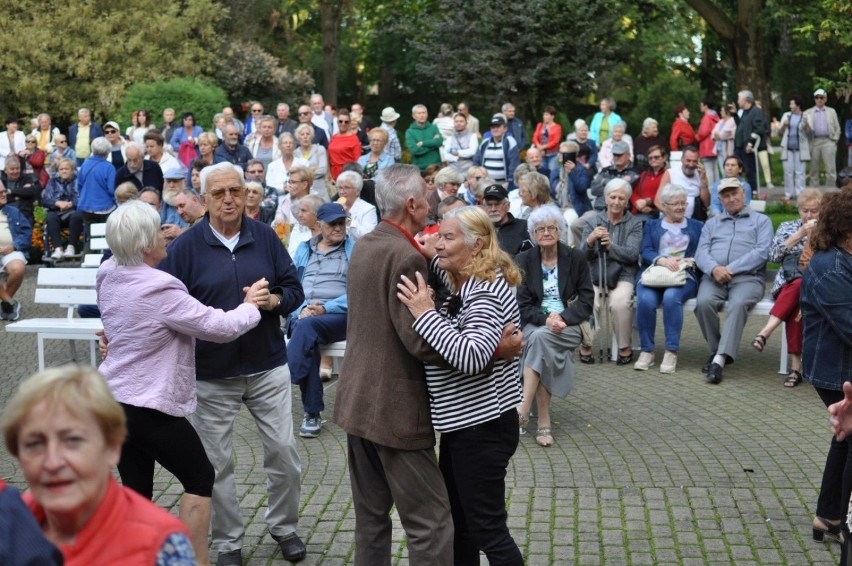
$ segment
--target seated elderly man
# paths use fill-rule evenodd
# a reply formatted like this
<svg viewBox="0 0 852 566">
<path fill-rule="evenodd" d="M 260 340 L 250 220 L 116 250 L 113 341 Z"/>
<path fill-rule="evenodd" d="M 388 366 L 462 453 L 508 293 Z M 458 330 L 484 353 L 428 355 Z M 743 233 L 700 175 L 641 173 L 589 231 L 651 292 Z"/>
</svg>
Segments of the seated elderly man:
<svg viewBox="0 0 852 566">
<path fill-rule="evenodd" d="M 183 189 L 174 196 L 174 205 L 181 219 L 190 227 L 197 223 L 205 215 L 206 211 L 205 205 L 201 196 L 191 189 Z"/>
<path fill-rule="evenodd" d="M 318 346 L 344 340 L 346 336 L 347 312 L 347 277 L 354 241 L 353 237 L 347 237 L 347 213 L 339 203 L 326 203 L 319 207 L 316 216 L 319 225 L 320 233 L 299 245 L 293 258 L 305 295 L 305 301 L 289 315 L 288 363 L 292 382 L 300 386 L 304 411 L 303 421 L 299 431 L 301 438 L 316 438 L 322 429 L 323 390 L 320 372 L 321 354 Z"/>
<path fill-rule="evenodd" d="M 0 181 L 0 273 L 5 272 L 8 277 L 5 286 L 0 281 L 0 320 L 16 321 L 20 318 L 21 304 L 13 298 L 24 278 L 27 253 L 30 247 L 32 234 L 31 224 L 19 209 L 8 204 L 8 190 Z"/>
<path fill-rule="evenodd" d="M 115 178 L 116 187 L 125 182 L 131 182 L 140 191 L 145 187 L 152 187 L 162 192 L 163 186 L 163 172 L 159 164 L 153 160 L 145 159 L 145 146 L 137 142 L 128 142 L 125 148 L 125 163 L 117 170 Z"/>
<path fill-rule="evenodd" d="M 498 242 L 501 249 L 513 257 L 522 251 L 529 249 L 532 245 L 528 236 L 527 222 L 515 217 L 509 212 L 510 206 L 508 191 L 501 185 L 493 183 L 485 187 L 483 194 L 483 208 L 494 225 L 497 232 Z"/>
<path fill-rule="evenodd" d="M 749 310 L 763 297 L 765 286 L 765 271 L 774 229 L 769 218 L 746 207 L 743 186 L 737 178 L 727 178 L 720 183 L 719 196 L 725 211 L 707 221 L 702 229 L 695 258 L 697 266 L 704 274 L 699 285 L 696 314 L 702 332 L 711 353 L 704 370 L 708 383 L 717 384 L 721 382 L 724 365 L 735 358 Z M 725 323 L 720 329 L 719 311 L 724 307 L 727 300 Z"/>
</svg>

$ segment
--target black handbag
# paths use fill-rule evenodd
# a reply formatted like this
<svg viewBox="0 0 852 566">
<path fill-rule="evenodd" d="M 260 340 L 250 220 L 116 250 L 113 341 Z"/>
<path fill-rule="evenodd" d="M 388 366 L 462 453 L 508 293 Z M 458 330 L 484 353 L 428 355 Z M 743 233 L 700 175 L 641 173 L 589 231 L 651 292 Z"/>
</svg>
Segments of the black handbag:
<svg viewBox="0 0 852 566">
<path fill-rule="evenodd" d="M 611 290 L 616 287 L 623 268 L 622 264 L 614 260 L 609 260 L 606 264 L 606 278 L 607 288 Z M 602 284 L 600 280 L 600 264 L 601 258 L 599 258 L 597 263 L 592 268 L 592 281 L 594 285 L 600 287 Z"/>
</svg>

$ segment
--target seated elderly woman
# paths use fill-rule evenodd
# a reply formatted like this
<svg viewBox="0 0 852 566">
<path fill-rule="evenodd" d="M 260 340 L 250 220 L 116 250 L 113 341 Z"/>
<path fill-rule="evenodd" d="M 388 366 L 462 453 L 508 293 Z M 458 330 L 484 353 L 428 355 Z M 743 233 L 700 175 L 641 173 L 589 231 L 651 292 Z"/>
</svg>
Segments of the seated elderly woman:
<svg viewBox="0 0 852 566">
<path fill-rule="evenodd" d="M 289 317 L 288 336 L 288 363 L 292 382 L 300 386 L 304 411 L 303 421 L 299 431 L 301 438 L 316 438 L 323 427 L 321 414 L 324 409 L 322 380 L 320 374 L 320 345 L 345 340 L 348 308 L 346 290 L 348 269 L 355 240 L 346 234 L 347 214 L 339 203 L 324 203 L 316 213 L 320 233 L 309 240 L 301 243 L 293 257 L 304 290 L 305 300 Z"/>
<path fill-rule="evenodd" d="M 120 486 L 112 476 L 112 469 L 119 460 L 126 433 L 124 412 L 111 394 L 103 379 L 93 368 L 71 365 L 46 370 L 23 381 L 5 407 L 2 418 L 2 431 L 7 450 L 17 461 L 30 490 L 23 497 L 48 540 L 61 550 L 66 566 L 79 566 L 94 564 L 193 564 L 196 557 L 188 538 L 186 525 L 129 488 Z"/>
<path fill-rule="evenodd" d="M 430 205 L 428 223 L 436 222 L 438 217 L 438 208 L 441 201 L 450 196 L 456 196 L 465 180 L 464 176 L 456 169 L 452 167 L 444 167 L 435 174 L 434 180 L 436 190 L 430 192 L 428 197 L 429 205 Z"/>
<path fill-rule="evenodd" d="M 604 188 L 606 210 L 599 213 L 586 224 L 581 239 L 581 247 L 591 264 L 591 275 L 595 288 L 595 316 L 598 332 L 602 328 L 600 314 L 602 305 L 607 310 L 618 345 L 617 365 L 626 365 L 634 361 L 631 344 L 633 321 L 633 294 L 642 237 L 642 223 L 627 210 L 632 187 L 624 179 L 616 178 L 609 181 Z M 594 363 L 591 342 L 581 344 L 581 363 Z"/>
<path fill-rule="evenodd" d="M 540 207 L 551 203 L 550 184 L 548 178 L 543 174 L 533 171 L 529 171 L 521 176 L 518 180 L 518 194 L 521 200 L 523 207 L 520 216 L 521 219 L 528 219 L 532 212 Z"/>
<path fill-rule="evenodd" d="M 132 199 L 115 210 L 106 222 L 106 240 L 113 255 L 99 267 L 95 284 L 108 352 L 100 368 L 110 389 L 127 416 L 128 437 L 121 447 L 118 468 L 123 484 L 149 499 L 153 496 L 154 464 L 158 462 L 177 477 L 186 491 L 181 499 L 180 517 L 187 525 L 200 564 L 207 564 L 207 540 L 214 472 L 198 435 L 186 417 L 194 412 L 196 405 L 195 338 L 217 343 L 231 342 L 256 326 L 260 320 L 259 305 L 264 304 L 269 293 L 267 280 L 260 280 L 247 289 L 243 305 L 229 312 L 206 306 L 190 295 L 184 283 L 155 267 L 167 256 L 159 215 L 150 205 Z"/>
<path fill-rule="evenodd" d="M 255 181 L 251 181 L 246 184 L 245 206 L 245 215 L 253 219 L 270 225 L 275 216 L 275 211 L 271 209 L 262 207 L 262 203 L 264 198 L 265 190 L 262 184 Z"/>
<path fill-rule="evenodd" d="M 802 279 L 801 258 L 809 237 L 817 222 L 822 196 L 820 189 L 810 188 L 801 192 L 797 200 L 800 219 L 780 223 L 770 248 L 769 261 L 782 264 L 778 270 L 770 293 L 775 301 L 770 311 L 769 320 L 753 340 L 752 345 L 755 349 L 762 352 L 773 331 L 783 322 L 785 326 L 788 350 L 791 360 L 791 369 L 783 385 L 789 388 L 797 386 L 803 379 L 801 358 L 803 334 L 803 325 L 799 302 Z"/>
<path fill-rule="evenodd" d="M 343 171 L 337 178 L 336 184 L 339 196 L 337 202 L 342 205 L 349 218 L 349 226 L 348 233 L 354 240 L 373 230 L 378 224 L 377 208 L 359 197 L 364 183 L 362 176 L 353 171 Z"/>
<path fill-rule="evenodd" d="M 437 309 L 423 274 L 417 273 L 415 282 L 402 275 L 397 296 L 409 309 L 414 318 L 413 329 L 446 360 L 446 368 L 425 364 L 433 427 L 441 433 L 439 466 L 446 482 L 455 531 L 455 564 L 478 564 L 480 551 L 484 551 L 490 564 L 523 565 L 523 558 L 508 528 L 505 504 L 505 477 L 509 461 L 517 449 L 519 438 L 517 405 L 522 401 L 517 358 L 493 359 L 505 327 L 514 328 L 520 324 L 520 313 L 511 287 L 519 285 L 521 277 L 510 256 L 500 249 L 495 228 L 485 211 L 478 207 L 469 206 L 450 210 L 444 217 L 438 237 L 426 241 L 427 254 L 436 253 L 431 265 L 454 293 Z"/>
<path fill-rule="evenodd" d="M 600 148 L 598 155 L 598 167 L 601 169 L 613 165 L 613 156 L 612 149 L 613 143 L 624 140 L 628 144 L 630 157 L 630 160 L 633 161 L 633 148 L 632 139 L 626 135 L 626 126 L 624 122 L 619 122 L 611 126 L 611 137 L 602 142 Z"/>
<path fill-rule="evenodd" d="M 58 165 L 58 173 L 50 179 L 42 194 L 41 203 L 46 211 L 46 223 L 50 246 L 53 250 L 51 257 L 55 260 L 60 260 L 67 256 L 75 256 L 77 249 L 81 249 L 81 237 L 83 229 L 83 214 L 76 209 L 79 194 L 77 189 L 76 166 L 71 159 L 61 159 Z M 63 249 L 60 230 L 64 227 L 69 227 L 69 238 L 67 248 Z M 45 249 L 45 254 L 50 250 Z"/>
<path fill-rule="evenodd" d="M 528 421 L 533 398 L 537 400 L 538 428 L 535 440 L 542 446 L 550 446 L 553 442 L 549 409 L 552 394 L 565 399 L 574 387 L 575 377 L 574 352 L 581 342 L 580 324 L 588 319 L 593 309 L 594 293 L 587 261 L 583 253 L 560 242 L 560 237 L 566 230 L 565 222 L 558 208 L 546 205 L 533 211 L 528 220 L 529 235 L 537 243 L 535 247 L 516 256 L 515 260 L 524 275 L 524 279 L 517 292 L 526 349 L 522 359 L 524 390 L 523 402 L 518 408 L 522 428 Z"/>
<path fill-rule="evenodd" d="M 325 203 L 319 195 L 309 194 L 299 199 L 297 206 L 291 211 L 297 223 L 291 229 L 287 246 L 288 252 L 291 257 L 295 255 L 296 251 L 301 243 L 305 242 L 320 234 L 320 231 L 316 215 L 320 206 Z"/>
<path fill-rule="evenodd" d="M 648 287 L 638 281 L 636 293 L 636 323 L 639 330 L 641 353 L 633 368 L 642 371 L 649 369 L 655 362 L 654 350 L 657 309 L 662 302 L 665 337 L 665 351 L 660 368 L 661 373 L 675 373 L 680 337 L 683 324 L 683 303 L 696 296 L 700 276 L 690 269 L 687 273 L 686 283 L 682 286 L 662 287 Z M 660 265 L 676 272 L 687 258 L 694 258 L 703 225 L 700 221 L 685 217 L 687 202 L 687 190 L 677 185 L 669 184 L 660 190 L 660 201 L 663 205 L 663 218 L 645 221 L 641 255 L 642 265 L 646 268 L 652 265 Z"/>
<path fill-rule="evenodd" d="M 358 159 L 358 163 L 363 169 L 365 178 L 370 179 L 374 178 L 377 172 L 394 164 L 395 160 L 389 153 L 385 151 L 389 137 L 387 131 L 381 128 L 373 128 L 369 134 L 369 142 L 370 152 L 363 155 Z"/>
<path fill-rule="evenodd" d="M 279 199 L 279 202 L 272 225 L 274 227 L 283 224 L 291 227 L 296 224 L 296 214 L 299 200 L 310 193 L 310 189 L 313 177 L 313 171 L 308 167 L 297 165 L 292 168 L 288 177 L 285 196 Z"/>
</svg>

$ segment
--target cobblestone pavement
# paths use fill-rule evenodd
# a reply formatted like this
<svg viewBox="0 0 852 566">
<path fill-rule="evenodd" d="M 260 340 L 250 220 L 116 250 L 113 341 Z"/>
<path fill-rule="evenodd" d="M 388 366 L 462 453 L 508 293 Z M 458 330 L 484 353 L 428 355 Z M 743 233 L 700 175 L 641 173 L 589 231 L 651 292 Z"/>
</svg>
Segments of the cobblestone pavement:
<svg viewBox="0 0 852 566">
<path fill-rule="evenodd" d="M 837 563 L 839 546 L 811 540 L 811 520 L 830 434 L 826 411 L 812 388 L 806 384 L 791 390 L 781 387 L 783 377 L 777 374 L 780 333 L 770 338 L 765 352 L 757 353 L 747 344 L 766 320 L 755 316 L 748 324 L 736 363 L 726 368 L 724 382 L 717 386 L 706 385 L 699 369 L 708 355 L 693 314 L 687 314 L 677 374 L 661 375 L 657 366 L 644 373 L 609 363 L 579 366 L 578 386 L 567 400 L 553 400 L 554 447 L 540 448 L 531 434 L 524 436 L 507 472 L 507 497 L 510 528 L 529 565 L 753 564 L 820 565 Z M 307 564 L 339 565 L 353 563 L 355 522 L 346 467 L 345 434 L 329 422 L 318 439 L 298 440 L 303 466 L 300 534 L 308 546 Z M 236 426 L 237 479 L 247 531 L 244 559 L 251 565 L 286 563 L 264 527 L 266 495 L 260 444 L 251 417 L 243 409 Z M 0 338 L 0 405 L 4 404 L 18 383 L 37 369 L 35 335 L 1 333 Z M 36 266 L 31 266 L 19 296 L 24 306 L 23 317 L 60 315 L 57 308 L 33 306 Z M 157 477 L 156 503 L 173 510 L 181 490 L 169 474 L 161 470 Z M 0 449 L 0 476 L 20 487 L 23 479 L 12 457 Z M 67 341 L 51 341 L 46 349 L 49 366 L 69 361 L 70 351 Z M 407 564 L 404 533 L 396 520 L 394 534 L 395 564 Z M 336 387 L 332 381 L 325 392 L 330 416 Z M 294 421 L 301 422 L 301 404 L 295 387 Z M 662 344 L 662 321 L 658 325 L 658 344 Z M 86 356 L 82 342 L 76 350 Z"/>
</svg>

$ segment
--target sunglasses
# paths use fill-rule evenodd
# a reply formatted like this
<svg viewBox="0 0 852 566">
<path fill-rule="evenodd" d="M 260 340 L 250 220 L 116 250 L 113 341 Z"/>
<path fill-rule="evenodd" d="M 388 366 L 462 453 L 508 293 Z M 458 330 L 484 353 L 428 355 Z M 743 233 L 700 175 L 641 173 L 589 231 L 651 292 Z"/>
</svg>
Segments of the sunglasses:
<svg viewBox="0 0 852 566">
<path fill-rule="evenodd" d="M 260 113 L 264 110 L 260 109 L 252 109 L 252 113 Z"/>
<path fill-rule="evenodd" d="M 338 123 L 341 124 L 348 124 L 351 122 L 348 120 L 338 120 Z"/>
<path fill-rule="evenodd" d="M 111 129 L 107 129 L 109 130 L 104 130 L 104 133 L 107 134 L 112 134 L 117 133 L 117 130 Z"/>
<path fill-rule="evenodd" d="M 298 112 L 298 115 L 302 116 L 306 115 L 310 115 L 312 113 L 308 112 Z"/>
</svg>

